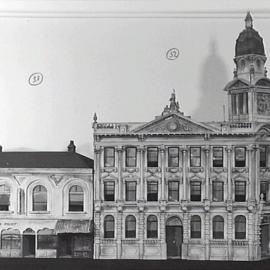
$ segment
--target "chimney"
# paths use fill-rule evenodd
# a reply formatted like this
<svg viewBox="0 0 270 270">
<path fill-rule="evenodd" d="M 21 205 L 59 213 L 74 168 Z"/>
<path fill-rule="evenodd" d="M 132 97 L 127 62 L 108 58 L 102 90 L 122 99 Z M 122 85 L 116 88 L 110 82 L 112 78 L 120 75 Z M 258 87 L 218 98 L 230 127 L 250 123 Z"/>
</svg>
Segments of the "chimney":
<svg viewBox="0 0 270 270">
<path fill-rule="evenodd" d="M 70 142 L 68 146 L 68 152 L 70 152 L 75 153 L 76 151 L 76 147 L 73 140 L 70 140 Z"/>
</svg>

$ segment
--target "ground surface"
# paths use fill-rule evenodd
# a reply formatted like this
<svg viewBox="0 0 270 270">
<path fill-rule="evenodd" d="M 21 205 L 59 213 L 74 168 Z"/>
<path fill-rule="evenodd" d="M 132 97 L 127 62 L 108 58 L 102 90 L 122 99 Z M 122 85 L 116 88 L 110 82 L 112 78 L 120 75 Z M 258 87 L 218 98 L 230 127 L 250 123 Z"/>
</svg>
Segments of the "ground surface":
<svg viewBox="0 0 270 270">
<path fill-rule="evenodd" d="M 266 260 L 255 262 L 231 262 L 201 261 L 170 260 L 166 261 L 119 260 L 100 260 L 78 259 L 18 259 L 14 258 L 12 259 L 0 259 L 0 270 L 16 269 L 25 270 L 33 270 L 31 269 L 40 270 L 87 270 L 138 270 L 178 270 L 182 269 L 187 270 L 201 270 L 205 269 L 210 270 L 214 269 L 217 270 L 230 270 L 234 269 L 241 270 L 253 270 L 264 269 L 270 270 L 270 260 Z"/>
</svg>

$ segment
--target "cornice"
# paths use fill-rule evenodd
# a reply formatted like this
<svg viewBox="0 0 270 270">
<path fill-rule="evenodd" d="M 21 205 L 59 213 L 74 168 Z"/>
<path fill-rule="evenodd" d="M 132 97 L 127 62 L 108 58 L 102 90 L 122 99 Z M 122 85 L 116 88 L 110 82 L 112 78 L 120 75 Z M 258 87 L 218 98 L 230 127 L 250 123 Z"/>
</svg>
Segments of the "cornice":
<svg viewBox="0 0 270 270">
<path fill-rule="evenodd" d="M 249 0 L 229 0 L 225 1 L 207 0 L 202 1 L 198 0 L 109 0 L 0 0 L 0 17 L 43 18 L 213 18 L 220 19 L 224 18 L 235 19 L 242 19 L 248 8 L 256 19 L 263 18 L 270 18 L 270 14 L 269 1 L 263 0 L 257 2 Z"/>
</svg>

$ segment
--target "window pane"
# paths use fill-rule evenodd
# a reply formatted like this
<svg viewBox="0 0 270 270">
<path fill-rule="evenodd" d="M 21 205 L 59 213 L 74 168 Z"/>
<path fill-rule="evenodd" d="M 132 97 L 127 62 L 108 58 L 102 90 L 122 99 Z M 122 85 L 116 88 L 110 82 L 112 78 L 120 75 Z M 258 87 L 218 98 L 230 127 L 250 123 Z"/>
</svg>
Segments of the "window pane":
<svg viewBox="0 0 270 270">
<path fill-rule="evenodd" d="M 126 182 L 126 201 L 136 201 L 136 182 Z"/>
<path fill-rule="evenodd" d="M 126 224 L 125 237 L 128 238 L 136 238 L 136 220 L 134 216 L 127 216 L 126 220 Z"/>
<path fill-rule="evenodd" d="M 9 186 L 5 185 L 0 185 L 0 211 L 7 211 L 9 210 L 10 200 L 10 190 Z"/>
<path fill-rule="evenodd" d="M 237 98 L 235 94 L 233 94 L 232 96 L 231 94 L 232 102 L 232 114 L 235 115 L 236 115 L 237 112 L 236 107 L 236 98 Z"/>
<path fill-rule="evenodd" d="M 33 190 L 33 211 L 47 211 L 47 191 L 45 187 L 40 185 L 37 185 Z"/>
<path fill-rule="evenodd" d="M 190 166 L 193 167 L 200 167 L 201 165 L 201 148 L 199 147 L 190 147 Z"/>
<path fill-rule="evenodd" d="M 104 200 L 107 201 L 114 201 L 115 187 L 115 183 L 111 181 L 108 181 L 104 182 Z"/>
<path fill-rule="evenodd" d="M 156 216 L 155 216 L 152 215 L 147 218 L 147 238 L 157 238 L 158 236 L 158 225 Z"/>
<path fill-rule="evenodd" d="M 223 148 L 221 147 L 214 147 L 213 150 L 213 167 L 223 167 Z"/>
<path fill-rule="evenodd" d="M 192 216 L 191 219 L 191 238 L 201 238 L 201 220 L 199 216 Z"/>
<path fill-rule="evenodd" d="M 104 150 L 104 167 L 114 167 L 115 165 L 115 149 L 112 147 L 105 147 Z"/>
<path fill-rule="evenodd" d="M 246 182 L 242 181 L 239 181 L 235 182 L 235 201 L 240 202 L 244 202 L 246 199 Z"/>
<path fill-rule="evenodd" d="M 224 191 L 223 184 L 224 186 L 223 182 L 213 181 L 212 187 L 213 195 L 213 201 L 223 201 L 223 197 Z"/>
<path fill-rule="evenodd" d="M 38 235 L 37 238 L 37 248 L 40 249 L 56 249 L 57 247 L 57 236 L 55 235 Z"/>
<path fill-rule="evenodd" d="M 69 196 L 69 211 L 83 211 L 84 199 L 84 195 L 83 191 L 81 187 L 77 185 L 70 187 Z"/>
<path fill-rule="evenodd" d="M 126 149 L 126 167 L 136 167 L 136 160 L 137 152 L 135 147 L 129 147 L 127 148 Z"/>
<path fill-rule="evenodd" d="M 175 181 L 169 181 L 168 184 L 168 200 L 171 201 L 179 201 L 179 182 Z"/>
<path fill-rule="evenodd" d="M 147 182 L 147 201 L 157 201 L 158 199 L 158 183 L 156 182 L 150 181 L 152 182 Z"/>
<path fill-rule="evenodd" d="M 193 181 L 195 182 L 191 182 L 190 189 L 190 200 L 193 201 L 201 201 L 201 182 L 197 182 Z"/>
<path fill-rule="evenodd" d="M 267 200 L 268 184 L 267 182 L 261 182 L 260 185 L 260 197 L 263 195 L 262 199 L 265 201 Z"/>
<path fill-rule="evenodd" d="M 114 220 L 113 216 L 106 216 L 104 220 L 104 238 L 114 238 Z"/>
<path fill-rule="evenodd" d="M 179 148 L 177 147 L 169 147 L 168 150 L 168 167 L 178 167 L 179 165 Z"/>
<path fill-rule="evenodd" d="M 215 218 L 214 216 L 213 223 L 213 239 L 224 239 L 224 221 L 222 217 L 220 216 L 216 216 Z"/>
<path fill-rule="evenodd" d="M 246 218 L 243 216 L 237 216 L 235 219 L 235 239 L 245 239 L 246 237 Z"/>
<path fill-rule="evenodd" d="M 236 148 L 235 149 L 235 167 L 244 167 L 246 166 L 245 162 L 246 156 L 246 152 L 244 147 L 238 147 Z"/>
<path fill-rule="evenodd" d="M 150 167 L 158 167 L 158 148 L 156 147 L 151 147 L 147 149 L 147 166 Z"/>
</svg>

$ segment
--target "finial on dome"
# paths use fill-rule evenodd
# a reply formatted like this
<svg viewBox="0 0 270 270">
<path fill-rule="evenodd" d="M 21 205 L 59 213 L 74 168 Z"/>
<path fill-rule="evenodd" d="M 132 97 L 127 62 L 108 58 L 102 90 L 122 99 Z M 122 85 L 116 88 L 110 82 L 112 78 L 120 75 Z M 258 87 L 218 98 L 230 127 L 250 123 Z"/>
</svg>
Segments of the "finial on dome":
<svg viewBox="0 0 270 270">
<path fill-rule="evenodd" d="M 253 21 L 250 11 L 248 11 L 245 19 L 245 25 L 246 29 L 249 28 L 253 28 Z"/>
<path fill-rule="evenodd" d="M 97 114 L 95 112 L 93 118 L 94 123 L 97 123 Z"/>
</svg>

